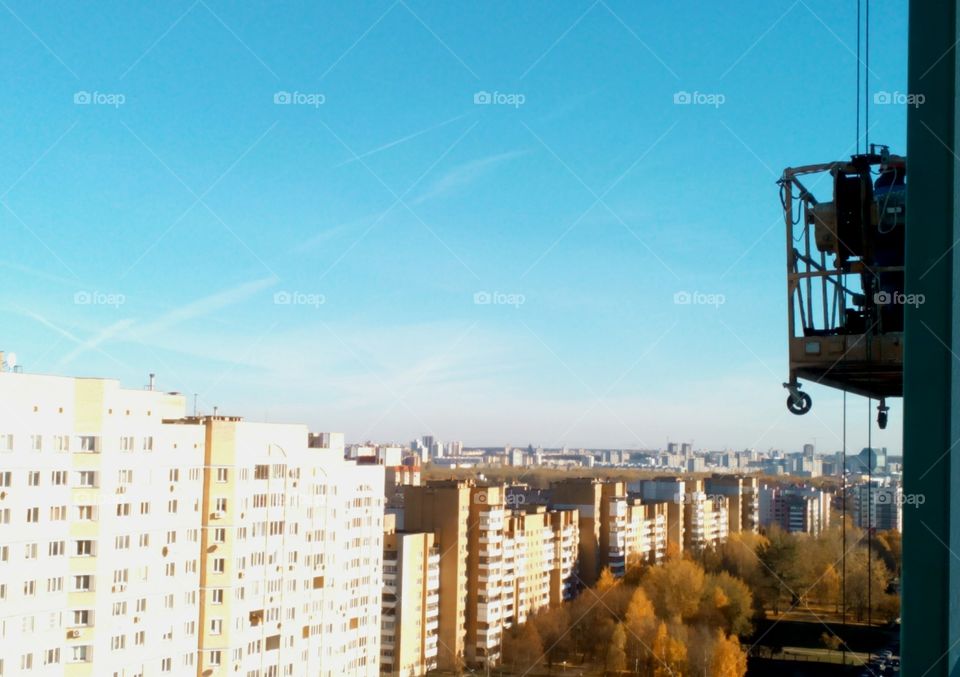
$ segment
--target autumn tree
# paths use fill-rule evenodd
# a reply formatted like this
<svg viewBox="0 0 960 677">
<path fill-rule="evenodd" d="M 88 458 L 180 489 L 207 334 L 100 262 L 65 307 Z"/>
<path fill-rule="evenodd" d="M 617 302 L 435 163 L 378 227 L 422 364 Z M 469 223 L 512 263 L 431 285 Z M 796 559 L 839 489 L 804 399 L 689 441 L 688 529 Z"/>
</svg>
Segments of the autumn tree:
<svg viewBox="0 0 960 677">
<path fill-rule="evenodd" d="M 534 668 L 541 658 L 543 653 L 543 648 L 541 639 L 534 623 L 526 622 L 507 631 L 503 637 L 501 649 L 505 660 L 514 670 L 528 671 Z"/>
<path fill-rule="evenodd" d="M 657 620 L 652 602 L 648 598 L 643 587 L 638 587 L 634 590 L 627 609 L 624 622 L 627 632 L 627 654 L 632 664 L 646 663 L 650 656 L 650 648 L 657 625 Z"/>
<path fill-rule="evenodd" d="M 613 672 L 620 672 L 626 670 L 626 634 L 623 623 L 617 623 L 614 628 L 607 651 L 606 658 L 606 670 Z"/>
<path fill-rule="evenodd" d="M 649 569 L 643 580 L 643 586 L 648 596 L 652 600 L 658 616 L 676 622 L 692 617 L 698 612 L 705 579 L 705 572 L 697 563 L 682 559 L 671 559 L 660 566 Z"/>
<path fill-rule="evenodd" d="M 540 611 L 530 621 L 535 625 L 543 646 L 545 659 L 548 667 L 552 668 L 557 661 L 562 659 L 566 651 L 566 644 L 564 640 L 567 638 L 570 621 L 566 605 L 559 605 Z"/>
<path fill-rule="evenodd" d="M 840 601 L 841 578 L 834 565 L 827 563 L 819 577 L 813 585 L 811 591 L 813 597 L 823 604 L 833 606 L 838 610 Z"/>
<path fill-rule="evenodd" d="M 735 635 L 725 636 L 721 630 L 717 630 L 717 638 L 713 645 L 713 650 L 710 662 L 710 669 L 709 674 L 713 677 L 743 677 L 747 671 L 747 653 L 741 649 L 739 641 Z"/>
<path fill-rule="evenodd" d="M 725 632 L 737 635 L 746 635 L 752 631 L 751 619 L 753 611 L 753 596 L 745 583 L 725 572 L 710 574 L 706 576 L 700 603 L 699 617 L 710 626 L 720 628 Z"/>
<path fill-rule="evenodd" d="M 685 644 L 680 638 L 671 635 L 665 622 L 661 621 L 655 633 L 651 649 L 652 654 L 650 664 L 654 677 L 679 677 L 683 672 L 687 659 L 687 648 Z"/>
</svg>

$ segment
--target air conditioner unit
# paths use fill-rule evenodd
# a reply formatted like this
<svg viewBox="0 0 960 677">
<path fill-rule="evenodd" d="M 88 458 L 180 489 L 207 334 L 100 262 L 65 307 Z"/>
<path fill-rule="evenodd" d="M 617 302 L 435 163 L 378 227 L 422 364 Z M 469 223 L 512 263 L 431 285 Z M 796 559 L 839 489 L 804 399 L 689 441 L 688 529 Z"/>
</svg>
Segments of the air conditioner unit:
<svg viewBox="0 0 960 677">
<path fill-rule="evenodd" d="M 73 630 L 69 630 L 67 634 L 68 638 L 76 638 L 80 637 L 80 630 L 74 629 Z"/>
<path fill-rule="evenodd" d="M 115 592 L 124 592 L 126 589 L 126 583 L 118 583 L 112 586 L 112 591 Z"/>
<path fill-rule="evenodd" d="M 215 520 L 219 520 L 224 518 L 225 514 L 223 511 L 215 511 L 210 514 L 210 518 Z"/>
<path fill-rule="evenodd" d="M 124 494 L 126 491 L 126 486 L 118 486 L 116 490 L 116 494 Z"/>
</svg>

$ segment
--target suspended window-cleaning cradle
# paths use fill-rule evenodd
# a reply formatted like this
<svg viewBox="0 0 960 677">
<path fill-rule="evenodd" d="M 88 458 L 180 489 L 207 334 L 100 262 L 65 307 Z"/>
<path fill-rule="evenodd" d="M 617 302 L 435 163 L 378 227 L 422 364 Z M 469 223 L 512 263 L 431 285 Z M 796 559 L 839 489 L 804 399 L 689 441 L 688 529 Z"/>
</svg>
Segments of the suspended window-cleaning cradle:
<svg viewBox="0 0 960 677">
<path fill-rule="evenodd" d="M 786 226 L 787 259 L 789 368 L 787 406 L 793 414 L 803 415 L 812 407 L 811 397 L 801 390 L 800 379 L 878 400 L 878 426 L 884 429 L 887 419 L 886 397 L 902 397 L 903 331 L 904 305 L 917 302 L 904 294 L 904 245 L 906 186 L 906 157 L 891 155 L 886 147 L 870 145 L 870 153 L 855 155 L 849 160 L 785 169 L 779 182 Z M 827 178 L 832 182 L 832 201 L 818 203 L 811 190 Z"/>
</svg>

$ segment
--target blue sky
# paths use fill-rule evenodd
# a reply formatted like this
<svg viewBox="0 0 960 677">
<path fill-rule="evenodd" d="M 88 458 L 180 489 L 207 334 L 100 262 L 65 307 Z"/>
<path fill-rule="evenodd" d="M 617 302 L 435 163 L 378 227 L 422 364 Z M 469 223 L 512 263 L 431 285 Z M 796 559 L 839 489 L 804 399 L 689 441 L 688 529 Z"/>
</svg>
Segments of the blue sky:
<svg viewBox="0 0 960 677">
<path fill-rule="evenodd" d="M 840 448 L 840 394 L 813 386 L 814 412 L 800 419 L 786 412 L 784 236 L 775 179 L 784 166 L 839 159 L 855 151 L 856 4 L 809 0 L 740 3 L 736 12 L 714 3 L 512 2 L 229 3 L 218 0 L 178 0 L 162 3 L 4 1 L 0 7 L 0 140 L 6 156 L 0 168 L 0 313 L 4 343 L 30 371 L 115 377 L 136 388 L 155 370 L 162 388 L 199 394 L 201 407 L 346 432 L 347 439 L 407 439 L 424 433 L 474 443 L 650 447 L 691 438 L 698 448 L 795 448 L 815 438 L 822 451 Z M 906 91 L 906 20 L 904 3 L 873 3 L 870 91 Z M 870 140 L 904 147 L 905 109 L 873 105 Z M 850 447 L 866 444 L 866 402 L 850 398 Z M 888 431 L 874 431 L 874 443 L 900 449 L 901 407 L 895 400 Z M 723 305 L 676 305 L 673 294 L 684 291 L 723 296 Z M 681 91 L 704 103 L 675 105 Z M 482 91 L 494 102 L 474 103 Z"/>
</svg>

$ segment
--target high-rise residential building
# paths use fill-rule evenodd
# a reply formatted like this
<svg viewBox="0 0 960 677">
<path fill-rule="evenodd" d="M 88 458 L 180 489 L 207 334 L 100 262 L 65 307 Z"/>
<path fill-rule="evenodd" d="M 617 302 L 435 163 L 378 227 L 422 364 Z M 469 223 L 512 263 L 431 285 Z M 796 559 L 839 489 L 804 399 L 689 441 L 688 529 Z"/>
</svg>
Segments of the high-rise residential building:
<svg viewBox="0 0 960 677">
<path fill-rule="evenodd" d="M 504 604 L 503 627 L 508 628 L 525 621 L 540 610 L 572 599 L 578 590 L 577 579 L 578 517 L 575 510 L 548 510 L 543 506 L 534 506 L 524 510 L 515 510 L 507 515 L 504 539 Z"/>
<path fill-rule="evenodd" d="M 237 418 L 217 416 L 200 418 L 207 432 L 201 573 L 200 673 L 212 677 L 236 674 L 273 673 L 295 675 L 367 675 L 379 673 L 383 497 L 383 467 L 358 464 L 345 460 L 342 435 L 310 435 L 304 426 L 247 422 Z"/>
<path fill-rule="evenodd" d="M 704 480 L 705 493 L 709 496 L 722 496 L 727 498 L 729 502 L 729 515 L 728 529 L 729 533 L 736 533 L 745 531 L 756 532 L 760 523 L 759 516 L 759 505 L 758 482 L 757 477 L 729 474 L 715 474 Z"/>
<path fill-rule="evenodd" d="M 670 504 L 666 501 L 652 502 L 645 502 L 640 499 L 622 496 L 611 498 L 606 504 L 606 509 L 611 521 L 610 534 L 608 542 L 607 564 L 614 575 L 619 577 L 625 574 L 628 566 L 634 562 L 652 564 L 662 561 L 666 554 L 667 538 L 667 524 Z"/>
<path fill-rule="evenodd" d="M 439 648 L 440 550 L 436 543 L 436 535 L 428 532 L 397 532 L 393 524 L 392 515 L 385 520 L 384 553 L 384 572 L 381 665 L 381 674 L 408 677 L 417 677 L 437 668 Z"/>
<path fill-rule="evenodd" d="M 894 530 L 902 531 L 902 514 L 903 498 L 902 485 L 898 480 L 889 478 L 876 478 L 871 481 L 860 483 L 848 489 L 850 496 L 853 521 L 856 526 L 862 529 L 871 529 L 875 531 Z"/>
<path fill-rule="evenodd" d="M 153 391 L 122 389 L 116 380 L 71 378 L 0 372 L 0 665 L 2 674 L 93 676 L 127 674 L 134 665 L 149 673 L 195 674 L 198 636 L 200 535 L 203 486 L 203 427 L 168 425 L 165 420 L 184 415 L 184 396 Z"/>
<path fill-rule="evenodd" d="M 781 529 L 793 533 L 806 533 L 816 536 L 829 526 L 831 494 L 811 486 L 773 485 L 764 485 L 760 491 L 760 510 L 762 526 L 778 525 Z"/>
<path fill-rule="evenodd" d="M 602 569 L 609 565 L 609 550 L 611 522 L 606 505 L 612 497 L 627 495 L 623 482 L 602 481 L 591 478 L 569 478 L 551 484 L 550 506 L 555 509 L 577 509 L 579 524 L 579 578 L 582 585 L 589 586 L 595 583 Z"/>
<path fill-rule="evenodd" d="M 637 491 L 645 502 L 667 502 L 667 540 L 679 552 L 683 551 L 687 539 L 686 530 L 686 507 L 689 502 L 686 486 L 684 480 L 678 477 L 658 477 L 652 480 L 644 480 L 635 485 Z"/>
<path fill-rule="evenodd" d="M 440 600 L 438 638 L 438 668 L 445 670 L 459 670 L 465 665 L 468 564 L 468 536 L 471 514 L 471 483 L 464 481 L 435 481 L 422 486 L 404 486 L 403 526 L 405 531 L 433 533 L 440 552 Z"/>
<path fill-rule="evenodd" d="M 121 675 L 372 675 L 378 673 L 381 590 L 383 469 L 344 461 L 342 436 L 321 435 L 309 441 L 306 427 L 249 423 L 230 417 L 187 417 L 183 395 L 121 388 L 115 380 L 0 373 L 0 648 L 0 673 L 80 676 Z"/>
</svg>

